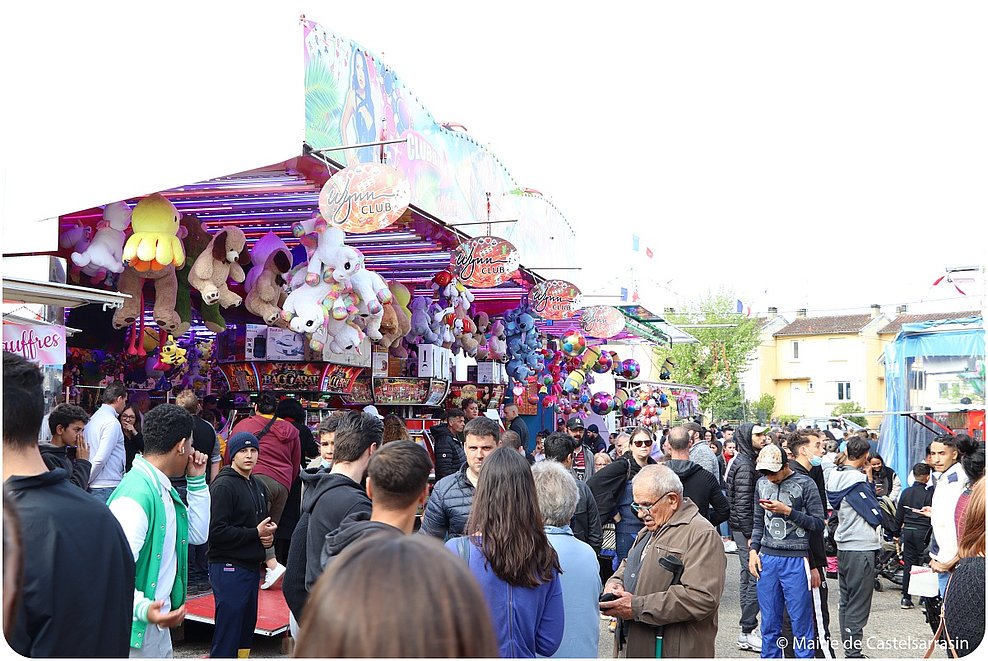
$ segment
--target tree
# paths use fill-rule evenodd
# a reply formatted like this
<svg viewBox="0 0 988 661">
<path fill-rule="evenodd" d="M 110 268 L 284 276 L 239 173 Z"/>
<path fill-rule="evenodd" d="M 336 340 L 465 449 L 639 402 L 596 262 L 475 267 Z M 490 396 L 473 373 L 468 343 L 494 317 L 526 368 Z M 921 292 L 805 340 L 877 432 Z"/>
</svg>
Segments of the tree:
<svg viewBox="0 0 988 661">
<path fill-rule="evenodd" d="M 715 419 L 740 419 L 744 417 L 744 399 L 739 386 L 739 378 L 760 342 L 760 326 L 757 320 L 735 313 L 736 296 L 722 292 L 698 301 L 684 312 L 668 314 L 666 320 L 675 325 L 696 324 L 700 325 L 727 324 L 731 326 L 708 328 L 689 328 L 685 329 L 699 341 L 695 344 L 676 344 L 664 349 L 663 353 L 675 362 L 673 381 L 709 388 L 709 392 L 699 395 L 702 409 L 711 409 Z"/>
<path fill-rule="evenodd" d="M 846 413 L 860 412 L 862 409 L 860 405 L 855 402 L 846 402 L 835 407 L 832 411 L 831 416 L 843 416 L 845 419 L 860 425 L 864 428 L 868 426 L 867 420 L 861 416 L 847 416 Z"/>
<path fill-rule="evenodd" d="M 750 403 L 749 408 L 755 415 L 760 423 L 764 423 L 771 420 L 773 415 L 775 404 L 775 397 L 769 394 L 763 394 L 758 400 Z"/>
</svg>

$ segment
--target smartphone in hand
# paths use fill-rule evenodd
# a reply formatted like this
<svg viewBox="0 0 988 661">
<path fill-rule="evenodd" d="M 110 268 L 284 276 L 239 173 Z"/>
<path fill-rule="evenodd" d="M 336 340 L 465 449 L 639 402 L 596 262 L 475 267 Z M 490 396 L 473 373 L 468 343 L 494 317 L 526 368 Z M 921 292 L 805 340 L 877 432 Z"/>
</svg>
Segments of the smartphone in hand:
<svg viewBox="0 0 988 661">
<path fill-rule="evenodd" d="M 598 599 L 599 602 L 606 602 L 613 601 L 619 599 L 619 597 L 612 593 L 608 592 L 600 595 Z"/>
</svg>

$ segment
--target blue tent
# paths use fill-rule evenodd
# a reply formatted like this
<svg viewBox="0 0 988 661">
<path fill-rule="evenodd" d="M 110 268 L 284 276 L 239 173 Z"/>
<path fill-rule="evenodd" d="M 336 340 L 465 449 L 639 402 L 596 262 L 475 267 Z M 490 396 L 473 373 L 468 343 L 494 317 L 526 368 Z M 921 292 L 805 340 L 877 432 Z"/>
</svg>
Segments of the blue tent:
<svg viewBox="0 0 988 661">
<path fill-rule="evenodd" d="M 884 354 L 886 377 L 886 407 L 888 411 L 902 412 L 933 408 L 925 391 L 928 376 L 926 367 L 940 364 L 940 375 L 947 374 L 956 385 L 948 384 L 948 397 L 957 394 L 957 401 L 949 404 L 950 408 L 984 409 L 985 403 L 985 332 L 982 316 L 931 321 L 903 325 L 895 340 L 886 347 Z M 914 464 L 923 461 L 925 448 L 937 434 L 903 415 L 887 414 L 881 428 L 879 440 L 879 452 L 888 466 L 895 470 L 904 486 Z M 927 366 L 922 369 L 914 369 L 917 364 Z"/>
</svg>

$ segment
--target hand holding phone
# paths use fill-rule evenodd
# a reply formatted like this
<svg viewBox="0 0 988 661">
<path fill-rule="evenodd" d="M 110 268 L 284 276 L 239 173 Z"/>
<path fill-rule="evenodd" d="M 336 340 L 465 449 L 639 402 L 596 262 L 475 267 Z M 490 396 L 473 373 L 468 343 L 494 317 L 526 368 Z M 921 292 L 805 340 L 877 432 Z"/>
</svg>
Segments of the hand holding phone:
<svg viewBox="0 0 988 661">
<path fill-rule="evenodd" d="M 598 601 L 601 602 L 606 602 L 613 601 L 619 599 L 618 595 L 608 592 L 609 593 L 604 593 L 599 596 Z"/>
<path fill-rule="evenodd" d="M 757 501 L 761 504 L 769 504 L 773 501 L 770 499 L 760 499 Z"/>
</svg>

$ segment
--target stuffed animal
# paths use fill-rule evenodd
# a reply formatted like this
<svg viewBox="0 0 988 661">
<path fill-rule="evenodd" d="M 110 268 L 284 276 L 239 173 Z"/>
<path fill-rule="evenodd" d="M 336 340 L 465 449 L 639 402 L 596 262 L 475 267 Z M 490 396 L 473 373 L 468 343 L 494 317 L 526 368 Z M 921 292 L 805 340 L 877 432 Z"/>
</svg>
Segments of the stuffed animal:
<svg viewBox="0 0 988 661">
<path fill-rule="evenodd" d="M 453 325 L 453 332 L 456 339 L 456 345 L 461 348 L 466 356 L 477 357 L 480 343 L 476 336 L 477 328 L 473 321 L 462 308 L 457 308 L 454 314 Z"/>
<path fill-rule="evenodd" d="M 382 339 L 382 335 L 380 331 L 380 327 L 383 319 L 384 309 L 378 304 L 376 312 L 372 312 L 369 306 L 362 299 L 358 306 L 356 316 L 354 320 L 359 327 L 363 329 L 368 337 L 375 341 Z M 377 303 L 376 298 L 373 303 Z"/>
<path fill-rule="evenodd" d="M 145 280 L 153 280 L 155 291 L 153 317 L 159 328 L 174 334 L 182 321 L 175 310 L 178 285 L 175 265 L 170 265 L 163 269 L 140 272 L 133 266 L 128 265 L 121 274 L 116 287 L 120 293 L 130 294 L 130 298 L 125 300 L 123 306 L 114 313 L 112 324 L 114 328 L 121 329 L 131 325 L 143 312 L 142 291 Z"/>
<path fill-rule="evenodd" d="M 456 293 L 456 280 L 451 270 L 446 269 L 436 274 L 432 280 L 432 288 L 439 296 L 441 302 L 449 302 Z"/>
<path fill-rule="evenodd" d="M 159 193 L 155 193 L 141 200 L 134 208 L 131 217 L 132 235 L 127 241 L 122 254 L 122 260 L 140 272 L 163 270 L 173 265 L 179 269 L 185 264 L 185 252 L 178 235 L 180 224 L 180 214 L 170 201 Z"/>
<path fill-rule="evenodd" d="M 451 321 L 447 322 L 447 315 L 450 315 L 450 320 L 453 312 L 453 308 L 442 308 L 438 303 L 432 303 L 429 308 L 430 313 L 432 317 L 431 326 L 433 331 L 439 338 L 438 343 L 434 342 L 437 346 L 442 346 L 445 348 L 451 348 L 455 339 L 452 332 Z"/>
<path fill-rule="evenodd" d="M 122 272 L 124 268 L 122 261 L 123 249 L 125 241 L 125 230 L 131 225 L 131 208 L 124 202 L 116 202 L 106 206 L 103 212 L 103 220 L 98 224 L 96 233 L 89 245 L 84 251 L 71 253 L 71 261 L 89 275 L 95 275 L 100 269 L 118 274 Z"/>
<path fill-rule="evenodd" d="M 74 220 L 71 224 L 60 227 L 59 234 L 59 246 L 60 250 L 68 251 L 70 255 L 74 252 L 83 253 L 87 250 L 92 237 L 93 229 L 89 226 Z M 79 282 L 82 274 L 82 270 L 71 262 L 71 257 L 67 263 L 69 267 L 68 275 L 73 282 Z"/>
<path fill-rule="evenodd" d="M 393 300 L 392 302 L 384 306 L 380 323 L 378 330 L 382 336 L 378 341 L 379 345 L 384 348 L 390 348 L 398 344 L 404 334 L 400 325 L 397 306 Z"/>
<path fill-rule="evenodd" d="M 180 221 L 179 236 L 182 240 L 186 255 L 186 264 L 176 271 L 178 285 L 176 311 L 182 321 L 174 334 L 179 337 L 184 335 L 191 326 L 192 317 L 191 310 L 191 288 L 188 281 L 188 276 L 199 256 L 206 250 L 213 238 L 206 230 L 196 215 L 189 213 L 184 213 Z M 208 304 L 200 301 L 199 312 L 206 327 L 217 334 L 226 329 L 226 322 L 221 313 L 218 303 Z"/>
<path fill-rule="evenodd" d="M 323 302 L 331 287 L 329 283 L 321 282 L 314 286 L 302 286 L 289 293 L 283 306 L 282 318 L 289 323 L 289 327 L 296 332 L 302 332 L 312 335 L 321 327 L 325 325 L 327 314 Z"/>
<path fill-rule="evenodd" d="M 491 334 L 488 343 L 488 357 L 493 360 L 500 362 L 507 362 L 507 339 L 505 325 L 501 319 L 497 319 L 491 327 Z"/>
<path fill-rule="evenodd" d="M 423 343 L 436 344 L 441 343 L 440 336 L 433 331 L 432 327 L 434 322 L 432 317 L 429 312 L 430 303 L 428 299 L 423 296 L 418 296 L 411 300 L 411 325 L 410 332 L 408 336 L 410 342 L 414 344 Z"/>
<path fill-rule="evenodd" d="M 324 271 L 330 270 L 337 282 L 344 283 L 363 266 L 363 257 L 357 250 L 345 245 L 345 233 L 338 228 L 328 226 L 322 218 L 296 223 L 293 227 L 293 233 L 298 237 L 315 232 L 317 236 L 317 243 L 308 260 L 305 281 L 310 286 L 316 285 L 324 276 Z"/>
<path fill-rule="evenodd" d="M 172 335 L 168 335 L 168 341 L 160 348 L 159 357 L 159 361 L 164 364 L 174 366 L 184 364 L 186 361 L 187 350 L 179 346 Z"/>
<path fill-rule="evenodd" d="M 227 227 L 214 236 L 207 249 L 196 260 L 189 275 L 189 285 L 201 292 L 203 302 L 207 304 L 218 303 L 225 308 L 241 305 L 242 297 L 229 290 L 226 280 L 231 279 L 239 283 L 243 283 L 246 277 L 242 266 L 250 261 L 246 248 L 246 238 L 242 230 L 236 227 Z"/>
<path fill-rule="evenodd" d="M 409 306 L 411 295 L 407 287 L 398 281 L 393 280 L 388 282 L 389 289 L 391 290 L 393 297 L 391 304 L 397 314 L 399 327 L 402 336 L 406 336 L 411 329 L 411 313 Z"/>
<path fill-rule="evenodd" d="M 359 355 L 361 354 L 360 345 L 365 335 L 356 327 L 346 321 L 339 321 L 334 319 L 330 319 L 327 325 L 328 347 L 333 353 L 340 353 L 355 352 Z"/>
<path fill-rule="evenodd" d="M 450 300 L 450 304 L 454 307 L 469 311 L 471 305 L 475 298 L 471 291 L 455 279 L 453 283 L 454 287 L 453 294 Z"/>
<path fill-rule="evenodd" d="M 269 326 L 283 324 L 281 317 L 281 307 L 287 297 L 283 287 L 286 283 L 285 276 L 292 267 L 292 255 L 283 240 L 271 231 L 258 240 L 251 252 L 251 261 L 254 266 L 246 276 L 245 285 L 247 294 L 245 302 L 246 309 L 259 317 Z"/>
<path fill-rule="evenodd" d="M 363 268 L 363 260 L 362 255 L 360 261 L 361 267 L 349 279 L 349 283 L 360 299 L 364 302 L 371 313 L 378 314 L 382 309 L 381 305 L 388 303 L 392 300 L 393 296 L 385 280 L 378 274 Z M 340 281 L 339 277 L 335 278 Z"/>
</svg>

